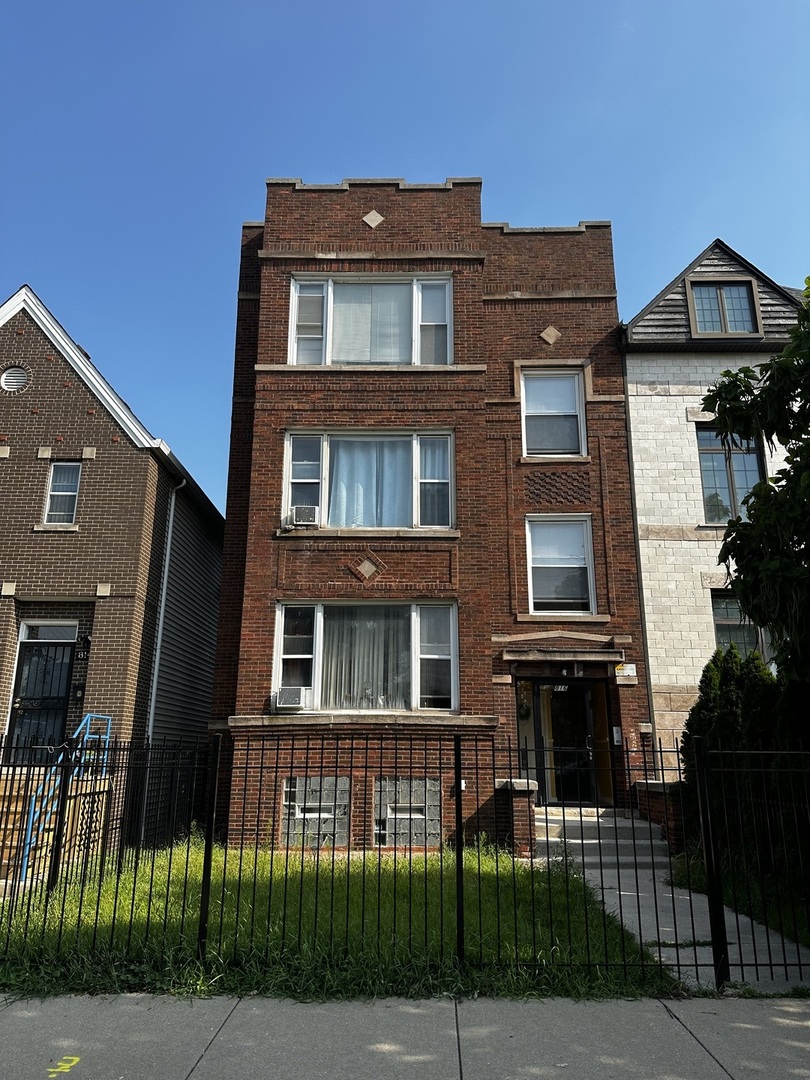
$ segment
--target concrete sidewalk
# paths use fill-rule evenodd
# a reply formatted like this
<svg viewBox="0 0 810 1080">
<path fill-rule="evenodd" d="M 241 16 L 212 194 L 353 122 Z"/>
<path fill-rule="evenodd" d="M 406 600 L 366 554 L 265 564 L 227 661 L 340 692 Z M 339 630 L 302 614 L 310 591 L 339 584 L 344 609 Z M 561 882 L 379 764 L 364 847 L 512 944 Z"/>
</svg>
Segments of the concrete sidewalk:
<svg viewBox="0 0 810 1080">
<path fill-rule="evenodd" d="M 791 999 L 714 999 L 577 1002 L 561 999 L 534 1001 L 433 999 L 311 1004 L 260 998 L 179 999 L 144 995 L 121 995 L 4 1002 L 0 1010 L 1 1080 L 44 1080 L 67 1076 L 74 1080 L 242 1080 L 246 1078 L 296 1078 L 300 1080 L 485 1080 L 637 1078 L 641 1080 L 799 1080 L 810 1077 L 810 1001 Z"/>
</svg>

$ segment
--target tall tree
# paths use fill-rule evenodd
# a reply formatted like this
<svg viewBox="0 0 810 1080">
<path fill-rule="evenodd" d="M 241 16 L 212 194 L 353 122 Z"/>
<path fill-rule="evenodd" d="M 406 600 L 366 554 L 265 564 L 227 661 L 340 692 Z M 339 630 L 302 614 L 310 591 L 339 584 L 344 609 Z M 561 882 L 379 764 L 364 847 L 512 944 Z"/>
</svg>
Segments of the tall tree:
<svg viewBox="0 0 810 1080">
<path fill-rule="evenodd" d="M 716 431 L 726 445 L 737 445 L 746 440 L 762 440 L 773 449 L 777 444 L 785 450 L 786 462 L 776 475 L 758 483 L 744 500 L 746 519 L 739 517 L 729 522 L 718 559 L 729 569 L 730 586 L 744 614 L 770 634 L 776 663 L 793 687 L 789 697 L 810 716 L 810 595 L 810 276 L 797 322 L 783 351 L 763 364 L 723 372 L 703 400 L 704 409 L 714 413 Z"/>
</svg>

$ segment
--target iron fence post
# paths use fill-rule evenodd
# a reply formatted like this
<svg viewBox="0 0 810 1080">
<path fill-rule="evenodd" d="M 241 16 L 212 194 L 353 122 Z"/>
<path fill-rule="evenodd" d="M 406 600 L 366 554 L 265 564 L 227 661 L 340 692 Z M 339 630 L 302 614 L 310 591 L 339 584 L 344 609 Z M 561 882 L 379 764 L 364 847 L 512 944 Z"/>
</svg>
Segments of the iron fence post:
<svg viewBox="0 0 810 1080">
<path fill-rule="evenodd" d="M 75 744 L 73 739 L 66 739 L 63 754 L 63 760 L 57 772 L 59 786 L 57 796 L 57 809 L 53 840 L 46 887 L 48 894 L 53 891 L 57 883 L 64 839 L 64 835 L 71 775 L 73 764 L 72 756 Z"/>
<path fill-rule="evenodd" d="M 465 960 L 464 896 L 464 875 L 463 862 L 464 850 L 462 794 L 462 772 L 461 735 L 454 735 L 454 780 L 455 802 L 455 857 L 456 879 L 456 950 L 459 964 L 464 964 Z"/>
<path fill-rule="evenodd" d="M 730 979 L 729 951 L 727 938 L 721 876 L 718 854 L 714 838 L 711 804 L 709 794 L 708 766 L 703 737 L 694 737 L 694 746 L 698 804 L 706 877 L 711 939 L 716 986 L 718 990 Z"/>
<path fill-rule="evenodd" d="M 200 906 L 198 928 L 197 954 L 200 960 L 205 960 L 208 931 L 212 862 L 216 817 L 217 788 L 222 737 L 218 732 L 211 740 L 207 791 L 204 854 L 200 892 Z"/>
</svg>

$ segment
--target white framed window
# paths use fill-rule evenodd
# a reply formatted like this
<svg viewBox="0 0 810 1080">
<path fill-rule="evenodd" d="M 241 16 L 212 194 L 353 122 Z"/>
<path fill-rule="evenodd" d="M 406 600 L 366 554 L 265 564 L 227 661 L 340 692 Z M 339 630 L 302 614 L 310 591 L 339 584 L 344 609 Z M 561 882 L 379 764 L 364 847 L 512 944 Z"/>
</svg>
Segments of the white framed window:
<svg viewBox="0 0 810 1080">
<path fill-rule="evenodd" d="M 585 424 L 583 379 L 580 371 L 527 371 L 522 373 L 522 411 L 524 456 L 584 455 L 587 451 Z"/>
<path fill-rule="evenodd" d="M 301 365 L 449 365 L 452 357 L 451 280 L 445 277 L 390 278 L 377 276 L 373 278 L 322 278 L 317 280 L 293 279 L 292 286 L 289 355 L 291 363 Z"/>
<path fill-rule="evenodd" d="M 687 298 L 692 331 L 695 336 L 705 337 L 734 337 L 757 336 L 761 335 L 761 323 L 757 292 L 753 278 L 741 277 L 715 280 L 701 276 L 687 280 Z"/>
<path fill-rule="evenodd" d="M 80 463 L 55 462 L 51 466 L 45 516 L 44 520 L 45 524 L 74 524 L 75 520 L 81 469 Z"/>
<path fill-rule="evenodd" d="M 532 515 L 527 518 L 527 533 L 530 612 L 540 614 L 594 614 L 595 600 L 591 522 L 589 515 Z"/>
<path fill-rule="evenodd" d="M 291 525 L 308 518 L 299 508 L 315 508 L 310 522 L 332 528 L 384 528 L 451 527 L 453 521 L 452 460 L 452 438 L 448 435 L 381 435 L 340 433 L 336 434 L 293 434 L 288 436 L 288 464 L 284 514 Z"/>
<path fill-rule="evenodd" d="M 279 689 L 302 688 L 296 706 L 331 711 L 406 711 L 419 709 L 454 710 L 458 708 L 458 666 L 456 606 L 448 604 L 337 604 L 281 604 L 278 608 L 275 687 L 279 709 L 290 694 L 278 695 Z"/>
</svg>

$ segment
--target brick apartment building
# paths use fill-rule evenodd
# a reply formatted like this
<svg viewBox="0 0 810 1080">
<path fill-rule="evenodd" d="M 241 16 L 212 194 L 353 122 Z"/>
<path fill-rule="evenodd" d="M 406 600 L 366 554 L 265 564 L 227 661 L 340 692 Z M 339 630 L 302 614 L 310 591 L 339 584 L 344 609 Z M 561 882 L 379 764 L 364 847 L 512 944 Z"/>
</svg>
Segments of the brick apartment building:
<svg viewBox="0 0 810 1080">
<path fill-rule="evenodd" d="M 684 269 L 625 327 L 626 368 L 648 653 L 656 740 L 666 748 L 678 745 L 685 720 L 696 697 L 701 671 L 716 648 L 735 643 L 743 654 L 755 648 L 767 653 L 767 644 L 754 626 L 741 620 L 739 606 L 727 590 L 725 568 L 716 561 L 728 520 L 743 511 L 742 500 L 756 481 L 774 474 L 785 463 L 781 448 L 755 444 L 724 449 L 712 428 L 712 415 L 702 411 L 702 398 L 724 370 L 752 366 L 781 351 L 796 320 L 802 292 L 780 286 L 718 238 Z"/>
<path fill-rule="evenodd" d="M 4 520 L 0 562 L 0 685 L 6 760 L 23 760 L 21 744 L 56 746 L 75 730 L 85 712 L 111 715 L 113 735 L 126 740 L 173 740 L 206 733 L 210 713 L 223 526 L 221 515 L 162 441 L 154 439 L 27 285 L 0 307 L 0 503 Z"/>
<path fill-rule="evenodd" d="M 619 746 L 623 736 L 636 746 L 649 725 L 610 224 L 590 221 L 574 227 L 521 229 L 481 222 L 481 181 L 464 178 L 433 185 L 362 179 L 324 187 L 286 179 L 268 181 L 265 220 L 243 226 L 226 535 L 213 728 L 227 731 L 234 758 L 231 806 L 255 800 L 255 784 L 247 791 L 245 765 L 280 739 L 357 733 L 377 740 L 382 751 L 401 735 L 455 733 L 491 735 L 500 754 L 520 745 L 520 770 L 547 802 L 572 795 L 557 789 L 573 769 L 580 799 L 622 798 Z M 403 758 L 374 768 L 409 770 Z M 297 794 L 288 788 L 283 795 L 289 813 Z M 287 757 L 281 774 L 296 772 Z"/>
</svg>

